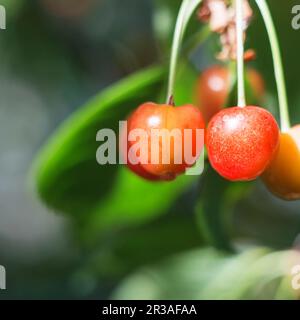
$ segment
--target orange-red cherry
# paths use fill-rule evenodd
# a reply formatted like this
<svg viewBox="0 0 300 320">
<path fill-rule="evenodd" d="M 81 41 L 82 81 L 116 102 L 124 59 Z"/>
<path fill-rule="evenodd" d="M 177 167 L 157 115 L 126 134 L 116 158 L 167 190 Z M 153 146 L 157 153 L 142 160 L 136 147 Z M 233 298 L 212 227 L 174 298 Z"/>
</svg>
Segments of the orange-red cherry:
<svg viewBox="0 0 300 320">
<path fill-rule="evenodd" d="M 146 180 L 153 181 L 159 181 L 161 180 L 159 176 L 154 175 L 146 171 L 142 166 L 140 162 L 134 164 L 129 161 L 128 156 L 129 151 L 132 144 L 131 142 L 128 142 L 128 131 L 127 129 L 132 127 L 131 122 L 131 118 L 130 116 L 127 120 L 127 126 L 122 128 L 122 130 L 120 140 L 120 149 L 123 161 L 124 160 L 126 160 L 126 166 L 134 173 L 138 176 Z"/>
<path fill-rule="evenodd" d="M 229 180 L 234 181 L 245 181 L 254 180 L 263 173 L 274 157 L 278 149 L 279 143 L 279 129 L 276 121 L 271 113 L 259 107 L 253 106 L 242 107 L 234 107 L 223 110 L 213 117 L 207 129 L 206 136 L 206 143 L 210 162 L 212 166 L 220 175 Z"/>
<path fill-rule="evenodd" d="M 231 82 L 231 77 L 230 70 L 226 67 L 219 65 L 215 65 L 210 67 L 203 72 L 199 78 L 196 85 L 196 95 L 197 103 L 201 110 L 205 120 L 207 124 L 212 117 L 222 109 L 225 105 L 229 98 Z M 254 69 L 248 67 L 246 74 L 248 80 L 253 92 L 255 98 L 260 99 L 264 95 L 265 89 L 265 84 L 263 79 L 259 73 Z"/>
<path fill-rule="evenodd" d="M 204 146 L 203 139 L 197 138 L 197 134 L 201 131 L 197 133 L 197 129 L 203 130 L 205 126 L 201 112 L 195 106 L 187 105 L 176 107 L 169 105 L 161 105 L 149 102 L 141 105 L 134 111 L 128 119 L 127 126 L 127 163 L 128 168 L 138 175 L 148 180 L 154 181 L 165 180 L 167 181 L 175 179 L 177 175 L 184 173 L 186 169 L 195 163 L 186 163 L 185 151 L 187 152 L 186 148 L 191 148 L 188 152 L 192 157 L 198 158 Z M 142 129 L 147 135 L 147 161 L 140 161 L 141 150 L 138 149 L 134 159 L 130 158 L 129 153 L 130 149 L 139 142 L 142 145 L 141 139 L 132 139 L 129 134 L 137 129 L 138 130 Z M 176 144 L 179 141 L 171 135 L 174 129 L 178 129 L 182 138 L 179 142 L 181 145 L 180 149 Z M 155 131 L 160 133 L 158 144 L 153 144 L 153 129 L 158 129 Z M 168 152 L 169 158 L 167 162 L 163 160 L 166 151 Z M 168 141 L 169 138 L 169 144 L 164 144 L 170 148 L 166 150 L 162 141 Z M 185 129 L 190 129 L 187 138 Z M 152 158 L 159 159 L 153 163 Z M 190 139 L 188 144 L 186 143 L 188 136 Z M 180 162 L 176 161 L 179 159 L 183 160 Z"/>
<path fill-rule="evenodd" d="M 280 137 L 280 147 L 278 152 L 268 168 L 263 174 L 262 178 L 269 190 L 277 196 L 285 200 L 300 200 L 300 124 L 279 135 Z"/>
</svg>

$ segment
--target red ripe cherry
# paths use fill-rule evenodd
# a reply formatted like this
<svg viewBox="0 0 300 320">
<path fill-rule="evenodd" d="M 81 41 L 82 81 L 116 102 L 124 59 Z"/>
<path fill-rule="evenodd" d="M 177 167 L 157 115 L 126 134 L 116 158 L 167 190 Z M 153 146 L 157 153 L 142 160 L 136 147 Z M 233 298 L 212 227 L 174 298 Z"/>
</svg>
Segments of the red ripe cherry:
<svg viewBox="0 0 300 320">
<path fill-rule="evenodd" d="M 141 163 L 134 164 L 129 161 L 128 157 L 128 153 L 130 149 L 131 145 L 131 142 L 127 141 L 127 144 L 126 141 L 128 138 L 127 131 L 123 131 L 121 135 L 121 150 L 123 158 L 124 159 L 126 159 L 126 164 L 129 169 L 138 176 L 146 180 L 153 181 L 160 181 L 162 177 L 155 175 L 154 175 L 148 172 L 142 167 Z M 129 127 L 131 127 L 130 122 L 130 117 L 128 120 Z M 124 148 L 124 145 L 128 146 L 126 147 L 128 148 Z"/>
<path fill-rule="evenodd" d="M 138 107 L 129 118 L 127 124 L 127 165 L 129 169 L 141 177 L 151 181 L 156 181 L 163 180 L 167 181 L 175 179 L 177 175 L 184 173 L 186 169 L 192 165 L 185 162 L 185 141 L 184 136 L 185 134 L 184 129 L 191 129 L 191 153 L 195 158 L 199 157 L 203 147 L 203 143 L 197 146 L 196 143 L 201 143 L 196 138 L 196 133 L 197 129 L 204 129 L 205 125 L 202 115 L 198 108 L 191 105 L 187 105 L 179 107 L 175 107 L 170 105 L 160 105 L 149 102 Z M 167 163 L 163 163 L 163 148 L 160 140 L 157 148 L 152 149 L 151 136 L 152 129 L 167 129 L 168 133 L 175 129 L 179 129 L 182 136 L 182 146 L 180 151 L 174 145 L 175 141 L 171 139 L 169 146 L 170 161 Z M 141 129 L 149 135 L 147 139 L 148 155 L 148 163 L 137 162 L 137 164 L 131 162 L 128 156 L 128 151 L 138 141 L 130 141 L 129 134 L 136 129 Z M 153 155 L 159 158 L 159 162 L 153 164 L 151 161 Z M 174 159 L 182 158 L 182 162 L 178 164 Z M 180 155 L 175 152 L 180 152 Z"/>
<path fill-rule="evenodd" d="M 277 196 L 285 200 L 300 200 L 300 124 L 279 135 L 280 137 L 280 147 L 278 152 L 273 160 L 263 175 L 262 178 L 269 190 Z"/>
<path fill-rule="evenodd" d="M 229 180 L 234 181 L 245 181 L 254 180 L 263 173 L 274 157 L 279 145 L 279 129 L 275 119 L 269 112 L 264 109 L 253 106 L 248 106 L 243 108 L 239 107 L 228 108 L 221 111 L 213 117 L 207 129 L 206 138 L 206 143 L 210 162 L 212 166 L 220 175 Z"/>
<path fill-rule="evenodd" d="M 150 173 L 145 170 L 140 163 L 136 164 L 131 164 L 128 160 L 127 166 L 130 170 L 140 177 L 150 181 L 173 180 L 170 176 L 170 179 L 167 179 L 167 177 L 163 178 L 161 177 Z M 129 149 L 128 150 L 129 152 Z"/>
<path fill-rule="evenodd" d="M 205 120 L 207 124 L 212 117 L 222 109 L 225 105 L 229 98 L 231 82 L 231 77 L 230 70 L 227 68 L 219 65 L 215 65 L 207 69 L 202 73 L 197 82 L 196 89 L 196 95 L 197 103 L 201 110 Z M 252 89 L 255 99 L 259 100 L 264 94 L 265 90 L 265 86 L 264 81 L 259 73 L 256 70 L 248 68 L 246 75 Z"/>
<path fill-rule="evenodd" d="M 129 169 L 134 173 L 140 177 L 150 181 L 159 181 L 161 180 L 159 176 L 154 175 L 148 172 L 142 167 L 141 163 L 134 164 L 129 161 L 128 156 L 129 151 L 132 144 L 132 143 L 128 141 L 128 128 L 132 128 L 131 119 L 131 115 L 127 120 L 127 126 L 126 131 L 123 127 L 121 134 L 120 147 L 121 154 L 123 159 L 126 159 L 126 164 Z"/>
</svg>

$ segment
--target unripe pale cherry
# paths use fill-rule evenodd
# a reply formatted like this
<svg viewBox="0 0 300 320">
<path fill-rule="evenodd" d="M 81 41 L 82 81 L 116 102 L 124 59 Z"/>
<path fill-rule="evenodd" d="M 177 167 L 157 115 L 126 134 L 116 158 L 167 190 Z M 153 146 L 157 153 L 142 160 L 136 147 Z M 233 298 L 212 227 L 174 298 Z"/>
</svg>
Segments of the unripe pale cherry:
<svg viewBox="0 0 300 320">
<path fill-rule="evenodd" d="M 219 65 L 215 65 L 206 69 L 199 77 L 196 86 L 196 99 L 205 120 L 207 124 L 212 117 L 222 109 L 225 105 L 229 98 L 231 82 L 230 75 L 230 71 L 227 67 Z M 252 68 L 248 68 L 246 72 L 247 77 L 255 98 L 256 99 L 260 100 L 263 96 L 265 92 L 265 84 L 263 79 L 259 72 Z"/>
<path fill-rule="evenodd" d="M 278 152 L 273 160 L 263 175 L 262 178 L 269 190 L 277 196 L 285 200 L 300 200 L 300 124 L 279 135 L 280 137 L 280 147 Z"/>
<path fill-rule="evenodd" d="M 185 150 L 186 146 L 184 137 L 186 133 L 184 129 L 190 129 L 192 141 L 188 141 L 191 148 L 191 154 L 197 158 L 199 157 L 204 145 L 203 140 L 199 141 L 196 139 L 197 129 L 205 129 L 204 121 L 201 112 L 195 106 L 187 105 L 176 107 L 169 105 L 161 105 L 149 102 L 141 105 L 134 111 L 128 119 L 127 128 L 127 165 L 129 169 L 141 177 L 151 181 L 158 181 L 163 180 L 167 181 L 174 180 L 177 175 L 184 173 L 186 169 L 192 165 L 185 162 Z M 144 163 L 138 162 L 137 164 L 131 162 L 128 156 L 128 150 L 138 141 L 130 141 L 129 136 L 130 133 L 136 129 L 141 129 L 147 132 L 148 162 Z M 164 151 L 162 147 L 162 142 L 168 133 L 163 134 L 163 138 L 159 140 L 159 144 L 157 148 L 152 148 L 152 137 L 151 135 L 152 129 L 167 129 L 169 133 L 174 129 L 179 129 L 182 136 L 182 145 L 179 151 L 175 146 L 175 140 L 171 139 L 169 152 L 170 158 L 169 164 L 163 162 Z M 153 156 L 160 160 L 156 163 L 152 163 L 151 160 Z M 175 161 L 178 157 L 183 161 L 179 164 Z M 180 152 L 182 154 L 175 154 Z"/>
<path fill-rule="evenodd" d="M 279 128 L 272 114 L 264 109 L 254 106 L 248 106 L 243 108 L 239 107 L 234 107 L 222 110 L 214 116 L 208 126 L 206 133 L 206 143 L 209 159 L 212 166 L 220 175 L 229 180 L 234 181 L 245 181 L 254 180 L 263 173 L 273 159 L 278 149 L 279 143 Z"/>
</svg>

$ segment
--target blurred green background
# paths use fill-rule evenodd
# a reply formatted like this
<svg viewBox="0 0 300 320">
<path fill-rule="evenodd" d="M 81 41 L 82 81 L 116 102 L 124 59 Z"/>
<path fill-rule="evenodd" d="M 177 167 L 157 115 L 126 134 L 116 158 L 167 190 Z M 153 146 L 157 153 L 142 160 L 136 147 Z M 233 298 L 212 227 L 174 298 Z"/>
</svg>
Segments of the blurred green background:
<svg viewBox="0 0 300 320">
<path fill-rule="evenodd" d="M 300 233 L 300 202 L 288 203 L 275 198 L 268 192 L 260 181 L 232 184 L 220 178 L 207 164 L 203 175 L 199 177 L 182 177 L 171 183 L 152 184 L 141 180 L 121 166 L 98 166 L 95 157 L 97 148 L 96 133 L 100 128 L 118 128 L 118 120 L 124 120 L 129 112 L 145 101 L 161 101 L 165 91 L 168 59 L 173 31 L 180 0 L 34 0 L 1 0 L 7 11 L 7 30 L 0 30 L 0 146 L 0 263 L 7 269 L 7 291 L 0 291 L 0 299 L 16 298 L 21 299 L 88 299 L 125 298 L 168 299 L 296 299 L 300 294 L 291 288 L 290 270 L 296 255 L 292 250 Z M 300 46 L 300 32 L 291 28 L 291 9 L 298 1 L 269 1 L 280 38 L 287 82 L 293 125 L 300 122 L 299 60 Z M 193 102 L 195 80 L 204 68 L 215 62 L 214 55 L 218 47 L 218 39 L 214 36 L 206 38 L 195 50 L 183 50 L 176 87 L 176 103 Z M 248 45 L 257 50 L 257 60 L 252 64 L 264 75 L 267 85 L 266 107 L 278 116 L 276 95 L 271 56 L 263 24 L 252 0 L 255 18 L 249 32 Z M 189 48 L 201 31 L 201 26 L 194 17 L 188 32 L 184 49 Z"/>
</svg>

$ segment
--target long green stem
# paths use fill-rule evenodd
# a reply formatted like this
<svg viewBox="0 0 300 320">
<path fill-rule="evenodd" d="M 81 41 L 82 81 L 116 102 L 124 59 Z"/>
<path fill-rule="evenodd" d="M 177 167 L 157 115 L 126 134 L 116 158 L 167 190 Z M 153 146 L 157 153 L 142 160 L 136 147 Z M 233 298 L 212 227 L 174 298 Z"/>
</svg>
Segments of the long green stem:
<svg viewBox="0 0 300 320">
<path fill-rule="evenodd" d="M 167 104 L 172 98 L 174 93 L 174 89 L 176 73 L 179 55 L 180 48 L 182 44 L 183 38 L 187 27 L 193 13 L 203 0 L 183 0 L 178 16 L 175 28 L 171 53 L 170 65 L 169 74 L 168 88 L 167 97 Z"/>
<path fill-rule="evenodd" d="M 288 106 L 288 101 L 285 83 L 285 79 L 283 70 L 283 66 L 279 44 L 277 35 L 273 20 L 267 3 L 265 0 L 255 0 L 260 10 L 266 27 L 270 42 L 273 59 L 275 76 L 276 80 L 278 93 L 280 113 L 281 123 L 281 129 L 283 132 L 287 131 L 290 127 L 290 122 Z"/>
<path fill-rule="evenodd" d="M 237 0 L 235 1 L 236 13 L 236 26 L 237 48 L 237 71 L 238 93 L 238 106 L 241 107 L 245 107 L 246 105 L 245 91 L 244 68 L 244 36 L 243 13 L 243 0 Z"/>
</svg>

